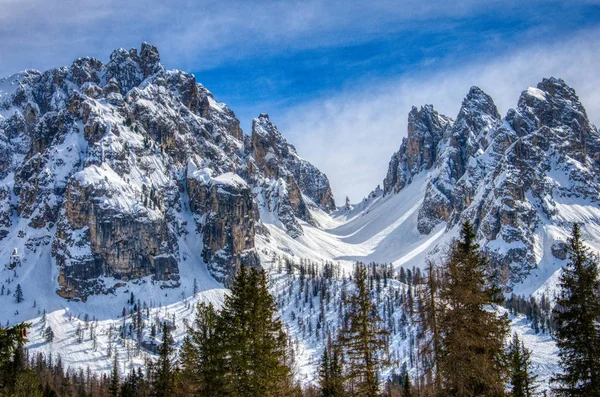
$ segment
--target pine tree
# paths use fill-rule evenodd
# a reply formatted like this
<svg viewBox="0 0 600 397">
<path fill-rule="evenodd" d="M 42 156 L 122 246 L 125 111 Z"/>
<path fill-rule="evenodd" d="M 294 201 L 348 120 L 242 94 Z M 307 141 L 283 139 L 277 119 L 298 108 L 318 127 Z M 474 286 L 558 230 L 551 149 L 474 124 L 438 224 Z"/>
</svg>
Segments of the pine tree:
<svg viewBox="0 0 600 397">
<path fill-rule="evenodd" d="M 337 397 L 345 395 L 344 388 L 343 369 L 340 360 L 339 353 L 339 349 L 329 341 L 328 345 L 324 348 L 322 358 L 319 367 L 318 377 L 320 394 L 323 397 Z"/>
<path fill-rule="evenodd" d="M 44 337 L 47 343 L 48 342 L 53 342 L 54 338 L 54 333 L 51 327 L 49 326 L 45 329 L 44 333 Z"/>
<path fill-rule="evenodd" d="M 235 276 L 230 295 L 226 296 L 223 309 L 219 317 L 218 331 L 222 340 L 222 351 L 224 356 L 225 386 L 226 394 L 237 396 L 284 396 L 293 392 L 289 355 L 287 351 L 287 337 L 283 331 L 281 321 L 275 317 L 276 309 L 275 302 L 268 291 L 264 271 L 253 268 L 247 270 L 243 265 Z"/>
<path fill-rule="evenodd" d="M 435 396 L 441 389 L 441 376 L 439 372 L 440 333 L 439 326 L 439 316 L 440 310 L 438 302 L 439 298 L 438 287 L 439 282 L 436 268 L 433 263 L 429 261 L 427 265 L 427 273 L 426 284 L 419 288 L 419 313 L 421 321 L 421 329 L 418 337 L 423 340 L 420 346 L 419 352 L 423 365 L 426 378 L 429 383 L 424 386 L 432 389 Z"/>
<path fill-rule="evenodd" d="M 404 376 L 402 380 L 402 397 L 412 397 L 413 395 L 412 391 L 412 387 L 408 371 L 404 371 Z"/>
<path fill-rule="evenodd" d="M 14 296 L 17 303 L 19 303 L 23 302 L 24 298 L 23 296 L 23 292 L 22 288 L 20 284 L 17 284 L 17 285 Z"/>
<path fill-rule="evenodd" d="M 208 397 L 223 395 L 223 359 L 220 347 L 220 338 L 217 332 L 218 315 L 212 304 L 198 303 L 196 309 L 196 316 L 193 326 L 187 328 L 187 335 L 182 346 L 180 354 L 181 372 L 179 385 L 189 394 L 197 394 Z"/>
<path fill-rule="evenodd" d="M 326 347 L 323 351 L 323 355 L 320 363 L 319 370 L 319 383 L 322 397 L 330 397 L 334 395 L 331 390 L 330 385 L 331 380 L 330 377 L 330 365 L 328 349 Z"/>
<path fill-rule="evenodd" d="M 11 396 L 18 397 L 22 396 L 25 397 L 43 397 L 43 390 L 41 386 L 39 378 L 35 371 L 29 368 L 22 368 L 18 373 L 14 387 L 14 392 Z"/>
<path fill-rule="evenodd" d="M 509 381 L 512 397 L 533 397 L 537 388 L 536 383 L 537 376 L 532 374 L 531 363 L 531 353 L 519 339 L 517 333 L 514 333 L 513 338 L 509 345 L 507 354 L 509 370 Z"/>
<path fill-rule="evenodd" d="M 27 342 L 26 335 L 30 324 L 24 323 L 12 327 L 4 328 L 0 328 L 0 395 L 11 395 L 15 390 L 19 374 L 22 372 L 25 366 L 24 353 L 23 345 Z"/>
<path fill-rule="evenodd" d="M 118 397 L 120 388 L 119 380 L 118 359 L 118 355 L 116 351 L 113 358 L 113 367 L 110 381 L 109 390 L 109 396 L 112 397 Z"/>
<path fill-rule="evenodd" d="M 444 268 L 444 279 L 440 287 L 440 302 L 444 308 L 439 317 L 440 338 L 439 369 L 444 390 L 447 394 L 460 397 L 481 396 L 504 396 L 504 382 L 506 378 L 506 369 L 504 363 L 504 340 L 508 332 L 508 321 L 505 316 L 499 317 L 490 307 L 494 308 L 500 301 L 500 290 L 486 273 L 486 260 L 475 241 L 475 234 L 470 223 L 466 222 L 462 227 L 461 239 L 453 244 Z"/>
<path fill-rule="evenodd" d="M 171 356 L 174 351 L 174 341 L 170 334 L 170 330 L 167 323 L 163 321 L 162 334 L 162 343 L 159 349 L 159 355 L 158 359 L 154 364 L 153 383 L 154 395 L 158 397 L 171 397 L 174 393 L 174 388 L 175 384 L 174 379 L 174 369 L 171 360 Z"/>
<path fill-rule="evenodd" d="M 347 376 L 350 381 L 353 395 L 360 396 L 378 396 L 379 388 L 378 371 L 382 363 L 380 356 L 386 345 L 386 339 L 387 333 L 381 327 L 382 322 L 372 301 L 367 286 L 367 270 L 365 265 L 357 262 L 355 270 L 355 277 L 356 291 L 349 299 L 348 326 L 341 330 L 340 339 L 348 364 L 348 372 Z"/>
<path fill-rule="evenodd" d="M 562 371 L 553 380 L 556 385 L 553 392 L 561 396 L 600 396 L 600 331 L 598 321 L 600 317 L 600 283 L 597 263 L 583 243 L 579 224 L 574 224 L 568 246 L 569 261 L 562 271 L 559 283 L 561 289 L 556 301 L 555 316 L 557 322 L 556 339 L 559 350 L 559 361 Z"/>
</svg>

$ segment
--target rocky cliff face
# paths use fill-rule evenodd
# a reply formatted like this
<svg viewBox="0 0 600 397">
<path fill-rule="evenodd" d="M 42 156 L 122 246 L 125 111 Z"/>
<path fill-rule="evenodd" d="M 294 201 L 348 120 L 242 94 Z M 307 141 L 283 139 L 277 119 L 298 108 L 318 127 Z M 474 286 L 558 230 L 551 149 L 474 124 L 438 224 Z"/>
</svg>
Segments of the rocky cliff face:
<svg viewBox="0 0 600 397">
<path fill-rule="evenodd" d="M 287 142 L 266 114 L 262 114 L 257 118 L 253 120 L 251 140 L 248 162 L 248 171 L 253 184 L 262 187 L 264 193 L 259 201 L 261 211 L 275 214 L 278 220 L 291 236 L 295 237 L 302 234 L 302 229 L 298 221 L 303 221 L 314 224 L 309 211 L 309 207 L 317 206 L 326 211 L 335 210 L 335 204 L 327 177 L 310 163 L 298 156 L 295 148 Z"/>
<path fill-rule="evenodd" d="M 488 252 L 493 265 L 503 270 L 508 285 L 524 278 L 538 264 L 541 254 L 539 230 L 543 226 L 568 227 L 569 216 L 560 212 L 562 207 L 575 201 L 596 206 L 600 197 L 600 136 L 589 120 L 574 90 L 560 79 L 550 78 L 522 92 L 516 109 L 510 109 L 502 120 L 491 98 L 477 87 L 471 88 L 455 121 L 439 115 L 430 107 L 412 110 L 409 116 L 409 135 L 392 159 L 384 184 L 386 195 L 401 190 L 418 172 L 427 172 L 429 182 L 419 211 L 418 230 L 423 234 L 428 234 L 441 223 L 449 230 L 467 220 L 475 224 L 479 241 Z M 561 250 L 553 247 L 552 252 L 559 256 Z M 562 246 L 558 240 L 551 247 Z"/>
<path fill-rule="evenodd" d="M 177 286 L 180 277 L 178 263 L 186 253 L 181 251 L 179 242 L 190 219 L 195 222 L 201 255 L 215 278 L 226 284 L 240 263 L 257 266 L 260 262 L 254 248 L 255 225 L 263 219 L 278 219 L 291 235 L 302 234 L 301 221 L 311 222 L 309 206 L 317 206 L 327 211 L 335 208 L 327 178 L 318 169 L 300 158 L 264 114 L 256 119 L 251 136 L 245 136 L 235 115 L 227 106 L 216 101 L 211 93 L 190 74 L 175 70 L 164 70 L 157 47 L 144 43 L 140 51 L 119 49 L 113 52 L 108 63 L 92 58 L 77 59 L 72 65 L 41 72 L 30 70 L 0 80 L 0 243 L 3 253 L 22 246 L 35 248 L 20 253 L 22 261 L 40 254 L 44 246 L 49 256 L 41 259 L 58 267 L 58 293 L 65 298 L 85 299 L 88 294 L 109 292 L 125 281 L 158 282 L 163 287 Z"/>
<path fill-rule="evenodd" d="M 432 105 L 426 105 L 419 110 L 414 106 L 408 116 L 408 137 L 404 138 L 398 152 L 393 154 L 383 186 L 385 194 L 399 191 L 412 181 L 413 176 L 422 171 L 431 169 L 438 157 L 439 145 L 448 129 L 453 125 L 453 120 L 435 111 Z"/>
<path fill-rule="evenodd" d="M 259 266 L 258 258 L 252 250 L 254 246 L 255 221 L 254 204 L 250 188 L 246 182 L 234 173 L 226 173 L 213 178 L 211 169 L 196 170 L 188 167 L 187 184 L 191 210 L 204 218 L 199 229 L 203 236 L 203 245 L 202 256 L 209 265 L 209 269 L 215 278 L 227 284 L 239 265 Z"/>
</svg>

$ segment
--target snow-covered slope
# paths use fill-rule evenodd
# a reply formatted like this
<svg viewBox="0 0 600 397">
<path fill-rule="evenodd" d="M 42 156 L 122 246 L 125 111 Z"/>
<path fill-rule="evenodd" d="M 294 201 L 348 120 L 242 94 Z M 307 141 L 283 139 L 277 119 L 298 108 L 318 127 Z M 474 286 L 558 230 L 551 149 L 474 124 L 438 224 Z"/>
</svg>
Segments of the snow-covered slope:
<svg viewBox="0 0 600 397">
<path fill-rule="evenodd" d="M 334 264 L 347 276 L 356 261 L 384 264 L 393 269 L 423 267 L 427 260 L 440 261 L 463 221 L 470 220 L 476 227 L 478 239 L 508 288 L 522 295 L 552 295 L 564 256 L 564 244 L 571 222 L 582 222 L 585 239 L 596 251 L 600 251 L 600 137 L 574 92 L 562 80 L 551 78 L 523 91 L 516 107 L 501 118 L 491 98 L 477 87 L 470 89 L 455 120 L 436 112 L 430 104 L 409 113 L 408 136 L 393 156 L 384 182 L 360 203 L 336 208 L 326 175 L 300 157 L 265 113 L 254 119 L 251 135 L 244 134 L 235 115 L 187 72 L 163 69 L 156 47 L 143 43 L 141 50 L 115 50 L 106 64 L 93 58 L 80 58 L 71 65 L 42 72 L 30 70 L 0 80 L 0 256 L 0 319 L 3 325 L 32 320 L 31 350 L 62 355 L 66 365 L 106 370 L 110 367 L 109 346 L 117 351 L 124 367 L 141 365 L 152 349 L 151 324 L 168 319 L 179 341 L 184 333 L 183 321 L 191 319 L 194 301 L 209 301 L 219 305 L 239 264 L 267 267 L 272 277 L 272 292 L 279 298 L 281 314 L 295 342 L 299 378 L 309 381 L 324 340 L 307 331 L 307 324 L 315 325 L 319 301 L 305 298 L 301 311 L 287 297 L 299 293 L 296 277 L 276 270 L 281 262 Z M 551 339 L 529 333 L 522 317 L 514 319 L 513 326 L 536 351 L 534 355 L 546 379 L 555 366 Z M 408 287 L 395 279 L 373 297 L 387 304 L 380 313 L 394 324 L 401 320 L 403 310 L 389 314 L 390 298 Z M 406 335 L 395 338 L 391 350 L 397 367 L 407 362 L 413 348 Z M 144 327 L 139 333 L 131 331 L 133 309 L 141 308 Z M 334 295 L 350 287 L 342 275 L 328 282 Z M 334 306 L 324 314 L 331 329 L 341 319 Z M 44 342 L 43 329 L 50 325 L 57 336 L 52 343 Z M 26 299 L 18 304 L 13 296 L 19 284 Z M 86 337 L 75 335 L 83 327 Z M 121 325 L 125 331 L 114 336 Z"/>
<path fill-rule="evenodd" d="M 574 221 L 582 223 L 585 240 L 594 251 L 600 251 L 600 133 L 590 121 L 574 90 L 560 79 L 548 78 L 539 83 L 537 87 L 524 90 L 515 109 L 510 109 L 504 118 L 500 118 L 492 99 L 477 87 L 470 89 L 455 120 L 439 114 L 429 105 L 409 112 L 408 134 L 397 153 L 392 156 L 383 191 L 376 190 L 359 204 L 343 206 L 328 215 L 318 211 L 319 228 L 306 228 L 304 238 L 292 241 L 276 233 L 283 239 L 263 242 L 273 249 L 281 247 L 311 258 L 335 260 L 343 263 L 356 261 L 388 263 L 410 267 L 424 265 L 426 257 L 440 259 L 448 242 L 457 235 L 458 226 L 468 219 L 474 224 L 480 244 L 488 253 L 492 264 L 498 271 L 507 287 L 521 294 L 540 294 L 555 284 L 557 273 L 564 262 L 564 244 Z"/>
</svg>

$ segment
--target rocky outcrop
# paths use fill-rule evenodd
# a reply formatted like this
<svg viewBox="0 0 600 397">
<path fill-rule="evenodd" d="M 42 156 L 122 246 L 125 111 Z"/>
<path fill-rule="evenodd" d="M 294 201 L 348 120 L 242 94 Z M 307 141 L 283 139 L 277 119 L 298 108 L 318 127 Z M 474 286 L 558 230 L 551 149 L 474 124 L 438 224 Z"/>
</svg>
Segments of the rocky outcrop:
<svg viewBox="0 0 600 397">
<path fill-rule="evenodd" d="M 438 157 L 438 147 L 447 129 L 452 126 L 453 120 L 435 111 L 431 105 L 426 105 L 419 110 L 414 106 L 408 115 L 408 137 L 404 138 L 398 152 L 394 153 L 391 159 L 387 174 L 383 183 L 385 194 L 399 191 L 412 181 L 413 176 L 422 171 L 431 169 Z"/>
<path fill-rule="evenodd" d="M 167 220 L 153 202 L 139 203 L 130 203 L 130 208 L 118 208 L 114 203 L 128 200 L 123 182 L 107 167 L 92 166 L 75 175 L 66 192 L 65 203 L 58 226 L 53 248 L 53 252 L 59 271 L 59 283 L 61 287 L 56 293 L 66 298 L 84 298 L 90 294 L 105 293 L 111 290 L 111 286 L 105 285 L 101 277 L 108 277 L 118 280 L 126 281 L 151 275 L 154 280 L 163 281 L 171 281 L 170 285 L 176 286 L 179 278 L 177 262 L 173 254 L 177 250 L 174 246 L 174 236 L 170 236 Z"/>
<path fill-rule="evenodd" d="M 476 174 L 472 179 L 463 178 L 469 167 L 479 168 L 479 166 L 471 163 L 472 159 L 484 150 L 487 146 L 490 133 L 499 122 L 500 118 L 496 107 L 490 97 L 477 87 L 472 87 L 464 100 L 455 122 L 445 133 L 439 148 L 439 155 L 436 161 L 436 166 L 429 184 L 423 204 L 419 210 L 418 227 L 419 232 L 428 235 L 437 224 L 449 220 L 454 208 L 464 208 L 466 204 L 470 202 L 479 183 Z"/>
<path fill-rule="evenodd" d="M 455 122 L 448 122 L 434 154 L 429 149 L 439 135 L 440 124 L 415 122 L 424 110 L 427 122 L 434 113 L 428 108 L 423 108 L 418 113 L 414 107 L 409 116 L 409 137 L 404 140 L 399 152 L 394 155 L 384 185 L 387 193 L 398 191 L 408 184 L 417 173 L 428 172 L 428 180 L 422 205 L 419 210 L 417 226 L 420 233 L 428 234 L 441 223 L 449 231 L 468 220 L 474 224 L 480 244 L 487 250 L 491 265 L 509 275 L 508 284 L 517 282 L 527 276 L 540 260 L 540 228 L 567 228 L 573 217 L 560 211 L 574 204 L 596 206 L 600 197 L 600 135 L 590 121 L 574 90 L 560 79 L 550 78 L 522 92 L 515 109 L 510 109 L 502 120 L 492 99 L 477 87 L 472 87 L 464 101 Z M 564 258 L 562 245 L 554 244 L 551 249 L 553 255 L 560 259 Z"/>
<path fill-rule="evenodd" d="M 58 267 L 58 295 L 71 299 L 86 299 L 90 294 L 107 293 L 128 282 L 154 282 L 165 288 L 179 285 L 179 262 L 191 257 L 202 257 L 213 277 L 227 284 L 240 265 L 259 266 L 259 260 L 254 248 L 255 229 L 268 230 L 259 224 L 263 218 L 297 236 L 302 233 L 301 222 L 312 222 L 310 210 L 317 207 L 327 211 L 335 208 L 327 177 L 312 165 L 299 157 L 265 115 L 260 117 L 251 136 L 245 136 L 234 113 L 188 73 L 176 70 L 164 70 L 157 48 L 144 42 L 141 49 L 116 49 L 107 63 L 88 57 L 75 60 L 70 67 L 59 67 L 42 73 L 31 70 L 0 80 L 0 251 L 10 254 L 15 247 L 24 245 L 27 249 L 19 254 L 25 262 L 33 254 L 38 262 L 41 254 Z M 188 219 L 194 219 L 196 231 L 189 237 Z M 197 239 L 197 244 L 181 244 L 182 239 Z M 195 246 L 200 252 L 188 252 Z"/>
<path fill-rule="evenodd" d="M 122 94 L 125 94 L 134 87 L 139 86 L 144 79 L 163 70 L 157 48 L 147 43 L 143 43 L 139 55 L 137 49 L 133 48 L 128 51 L 122 48 L 115 50 L 110 56 L 110 60 L 105 68 L 105 81 L 115 80 Z"/>
<path fill-rule="evenodd" d="M 298 156 L 295 148 L 287 142 L 266 114 L 261 114 L 258 118 L 254 119 L 252 129 L 250 155 L 248 166 L 249 177 L 253 184 L 262 186 L 264 193 L 261 201 L 265 210 L 277 214 L 278 219 L 291 236 L 296 237 L 302 234 L 302 229 L 297 219 L 310 223 L 314 223 L 309 210 L 310 205 L 315 205 L 323 210 L 328 211 L 335 209 L 335 203 L 327 177 L 310 163 Z"/>
<path fill-rule="evenodd" d="M 258 256 L 254 250 L 254 227 L 255 221 L 254 206 L 250 188 L 244 180 L 234 173 L 226 173 L 213 178 L 211 169 L 197 170 L 191 166 L 188 167 L 187 184 L 191 210 L 204 219 L 198 226 L 203 236 L 203 248 L 202 255 L 214 277 L 227 285 L 241 264 L 249 266 L 259 266 Z"/>
</svg>

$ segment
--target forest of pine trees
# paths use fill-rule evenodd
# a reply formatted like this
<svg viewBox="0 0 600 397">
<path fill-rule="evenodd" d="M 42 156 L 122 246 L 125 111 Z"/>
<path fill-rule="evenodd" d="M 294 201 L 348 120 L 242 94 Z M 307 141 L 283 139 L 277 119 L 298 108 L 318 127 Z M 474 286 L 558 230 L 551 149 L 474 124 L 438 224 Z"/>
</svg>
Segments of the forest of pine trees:
<svg viewBox="0 0 600 397">
<path fill-rule="evenodd" d="M 30 356 L 26 348 L 28 323 L 0 329 L 0 396 L 249 396 L 345 396 L 384 396 L 529 397 L 539 395 L 577 396 L 600 396 L 600 283 L 597 260 L 585 247 L 579 226 L 575 224 L 569 243 L 569 258 L 560 278 L 560 291 L 553 308 L 550 298 L 532 299 L 512 295 L 506 299 L 496 282 L 493 271 L 476 242 L 472 226 L 465 222 L 459 239 L 450 246 L 446 258 L 440 264 L 426 263 L 422 272 L 419 268 L 394 270 L 388 265 L 357 263 L 351 276 L 344 275 L 334 264 L 278 262 L 279 283 L 273 288 L 265 271 L 241 266 L 221 309 L 203 302 L 196 304 L 195 317 L 186 323 L 186 337 L 178 350 L 172 336 L 175 324 L 166 318 L 158 324 L 152 324 L 152 338 L 159 342 L 152 349 L 144 369 L 122 370 L 118 350 L 107 352 L 113 361 L 111 373 L 101 374 L 65 368 L 60 357 Z M 550 334 L 555 338 L 559 352 L 560 372 L 555 375 L 551 389 L 539 383 L 531 359 L 531 351 L 525 347 L 518 334 L 509 335 L 508 318 L 495 310 L 502 303 L 508 313 L 526 315 L 534 332 Z M 295 357 L 299 345 L 280 320 L 283 315 L 292 320 L 295 331 L 323 348 L 311 382 L 297 383 Z M 140 348 L 144 317 L 141 304 L 131 294 L 131 326 L 124 323 L 119 332 L 136 337 Z M 389 350 L 392 341 L 409 347 L 403 357 Z M 54 331 L 47 325 L 43 330 L 46 340 L 52 341 Z M 77 331 L 78 339 L 84 334 L 82 329 Z"/>
</svg>

